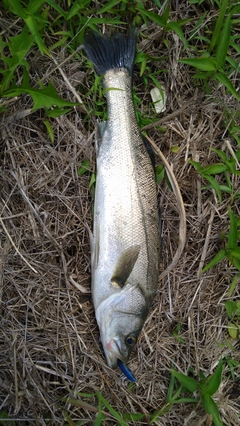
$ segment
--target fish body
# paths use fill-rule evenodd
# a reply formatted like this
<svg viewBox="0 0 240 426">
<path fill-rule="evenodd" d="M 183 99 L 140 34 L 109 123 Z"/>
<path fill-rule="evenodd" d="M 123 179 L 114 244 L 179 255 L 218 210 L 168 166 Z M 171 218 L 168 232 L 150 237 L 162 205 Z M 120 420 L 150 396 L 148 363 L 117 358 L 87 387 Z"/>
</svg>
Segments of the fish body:
<svg viewBox="0 0 240 426">
<path fill-rule="evenodd" d="M 133 30 L 127 35 L 118 34 L 111 39 L 92 33 L 85 38 L 85 50 L 89 59 L 93 62 L 98 73 L 103 75 L 103 85 L 106 90 L 108 110 L 108 121 L 98 125 L 96 142 L 97 166 L 97 175 L 94 208 L 94 226 L 91 242 L 92 294 L 96 317 L 100 331 L 101 339 L 108 365 L 115 369 L 119 360 L 126 363 L 144 324 L 157 288 L 159 272 L 159 222 L 155 176 L 153 166 L 137 124 L 132 96 L 132 70 L 135 54 L 136 34 Z"/>
</svg>

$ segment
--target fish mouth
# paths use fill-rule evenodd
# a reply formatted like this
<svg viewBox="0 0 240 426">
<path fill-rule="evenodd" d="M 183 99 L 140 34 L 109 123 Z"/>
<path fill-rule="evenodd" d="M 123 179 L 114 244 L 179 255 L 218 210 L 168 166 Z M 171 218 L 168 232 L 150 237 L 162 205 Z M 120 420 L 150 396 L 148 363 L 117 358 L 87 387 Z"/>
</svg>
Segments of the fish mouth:
<svg viewBox="0 0 240 426">
<path fill-rule="evenodd" d="M 111 367 L 113 369 L 117 368 L 118 364 L 117 363 L 119 358 L 123 363 L 126 363 L 127 361 L 126 357 L 124 357 L 121 353 L 121 344 L 119 339 L 113 338 L 114 339 L 110 339 L 108 343 L 106 345 L 105 351 L 106 357 L 109 367 Z"/>
</svg>

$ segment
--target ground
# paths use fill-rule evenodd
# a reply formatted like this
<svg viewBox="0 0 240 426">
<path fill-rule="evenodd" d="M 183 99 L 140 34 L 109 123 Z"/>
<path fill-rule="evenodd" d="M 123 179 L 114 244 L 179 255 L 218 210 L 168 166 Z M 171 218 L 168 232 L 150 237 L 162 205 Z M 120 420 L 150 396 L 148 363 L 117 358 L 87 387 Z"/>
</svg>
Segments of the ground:
<svg viewBox="0 0 240 426">
<path fill-rule="evenodd" d="M 239 363 L 239 340 L 230 338 L 228 331 L 228 319 L 225 304 L 236 269 L 226 258 L 203 274 L 202 269 L 225 244 L 223 236 L 229 230 L 229 196 L 224 195 L 221 204 L 212 188 L 201 189 L 208 184 L 197 172 L 189 160 L 199 161 L 203 166 L 221 162 L 212 148 L 221 149 L 229 155 L 229 149 L 237 151 L 237 142 L 227 131 L 226 109 L 232 113 L 240 108 L 236 99 L 218 82 L 210 82 L 210 93 L 193 78 L 194 69 L 177 61 L 191 55 L 174 31 L 165 32 L 154 23 L 141 22 L 137 51 L 160 57 L 162 61 L 146 63 L 151 72 L 163 70 L 156 78 L 165 84 L 167 96 L 166 111 L 156 115 L 149 92 L 153 85 L 150 78 L 144 82 L 137 64 L 134 70 L 134 92 L 140 101 L 137 106 L 139 116 L 149 118 L 148 124 L 140 123 L 164 154 L 171 166 L 177 180 L 183 198 L 187 220 L 187 236 L 184 250 L 175 268 L 161 281 L 150 313 L 129 364 L 138 382 L 133 387 L 116 371 L 107 368 L 102 351 L 90 293 L 91 271 L 88 227 L 92 228 L 92 211 L 93 193 L 88 183 L 95 168 L 94 130 L 96 120 L 94 109 L 95 96 L 90 97 L 87 105 L 84 97 L 93 81 L 93 73 L 82 50 L 72 56 L 63 46 L 48 56 L 41 55 L 35 44 L 28 57 L 31 84 L 37 86 L 39 79 L 45 84 L 51 81 L 61 98 L 77 104 L 67 114 L 48 119 L 43 108 L 32 110 L 32 98 L 27 94 L 8 99 L 7 110 L 1 114 L 0 176 L 0 345 L 0 414 L 8 418 L 7 424 L 71 425 L 76 424 L 91 425 L 101 409 L 98 391 L 118 413 L 142 413 L 145 417 L 127 424 L 150 425 L 150 415 L 165 406 L 171 376 L 170 368 L 199 379 L 202 373 L 207 376 L 213 373 L 221 358 L 225 359 L 221 384 L 214 396 L 224 425 L 238 426 L 240 401 L 239 367 L 232 376 L 227 358 Z M 169 265 L 178 247 L 179 231 L 179 212 L 175 197 L 165 179 L 158 185 L 159 199 L 162 215 L 162 243 L 161 272 Z M 156 425 L 177 426 L 211 425 L 211 419 L 200 403 L 176 403 L 154 420 Z M 191 5 L 184 1 L 182 7 L 173 2 L 170 17 L 173 22 L 191 17 L 196 23 L 205 10 L 203 5 Z M 20 30 L 22 23 L 2 8 L 1 19 L 6 21 L 1 35 L 7 40 Z M 106 416 L 105 425 L 119 424 L 110 409 L 102 402 L 102 409 Z M 217 13 L 212 4 L 205 1 L 206 11 L 205 22 Z M 90 163 L 90 172 L 79 175 L 78 170 L 85 159 Z M 54 141 L 50 137 L 43 120 L 49 120 L 53 131 Z M 240 216 L 238 201 L 231 204 L 235 214 Z M 239 289 L 237 284 L 231 297 L 239 301 Z M 236 191 L 239 187 L 239 176 L 234 176 L 233 184 Z M 189 34 L 193 24 L 189 21 L 184 31 Z M 82 98 L 83 104 L 79 104 L 75 91 Z M 183 396 L 198 397 L 185 392 Z M 21 80 L 21 68 L 16 77 Z M 158 119 L 157 123 L 151 122 L 151 117 Z M 161 163 L 156 156 L 156 165 Z M 176 380 L 175 389 L 180 386 Z"/>
</svg>

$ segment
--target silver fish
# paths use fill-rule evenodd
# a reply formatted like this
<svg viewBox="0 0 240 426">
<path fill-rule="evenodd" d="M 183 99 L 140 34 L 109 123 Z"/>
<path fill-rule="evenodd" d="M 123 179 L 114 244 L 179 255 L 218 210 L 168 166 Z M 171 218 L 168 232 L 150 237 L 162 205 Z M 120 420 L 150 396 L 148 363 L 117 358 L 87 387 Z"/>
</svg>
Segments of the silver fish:
<svg viewBox="0 0 240 426">
<path fill-rule="evenodd" d="M 94 211 L 94 226 L 91 242 L 92 293 L 96 317 L 100 331 L 101 340 L 108 365 L 112 368 L 116 368 L 119 360 L 126 363 L 136 343 L 148 313 L 157 288 L 159 272 L 159 248 L 160 244 L 158 207 L 154 169 L 144 142 L 137 125 L 132 96 L 132 72 L 136 48 L 136 30 L 131 30 L 127 35 L 117 34 L 110 38 L 104 37 L 95 32 L 87 34 L 84 41 L 85 51 L 88 57 L 93 63 L 98 74 L 103 76 L 103 83 L 106 93 L 108 109 L 108 122 L 98 124 L 96 141 L 97 171 Z"/>
</svg>

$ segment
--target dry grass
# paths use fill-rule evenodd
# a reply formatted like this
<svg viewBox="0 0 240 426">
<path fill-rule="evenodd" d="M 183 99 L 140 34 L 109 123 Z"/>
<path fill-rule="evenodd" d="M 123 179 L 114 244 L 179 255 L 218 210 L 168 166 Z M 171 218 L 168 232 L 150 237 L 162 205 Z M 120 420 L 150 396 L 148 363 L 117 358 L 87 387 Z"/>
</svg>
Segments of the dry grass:
<svg viewBox="0 0 240 426">
<path fill-rule="evenodd" d="M 178 370 L 187 374 L 191 367 L 196 374 L 201 370 L 207 375 L 214 370 L 220 357 L 229 356 L 239 361 L 239 341 L 233 341 L 228 345 L 227 318 L 224 306 L 234 270 L 226 261 L 202 276 L 201 268 L 221 247 L 220 234 L 228 228 L 227 198 L 220 207 L 211 191 L 200 189 L 203 183 L 188 162 L 190 158 L 208 164 L 215 158 L 210 147 L 221 148 L 224 142 L 222 122 L 224 103 L 234 107 L 234 100 L 224 92 L 215 92 L 216 97 L 224 96 L 222 105 L 218 105 L 201 90 L 196 90 L 188 68 L 175 61 L 181 54 L 182 46 L 178 39 L 169 33 L 169 60 L 163 65 L 170 70 L 166 80 L 168 91 L 167 110 L 160 119 L 167 131 L 163 135 L 152 125 L 148 130 L 150 137 L 157 143 L 172 166 L 183 196 L 187 217 L 187 242 L 183 254 L 174 271 L 161 281 L 153 306 L 130 363 L 131 368 L 139 383 L 131 393 L 117 371 L 110 370 L 106 365 L 99 342 L 99 336 L 90 295 L 90 252 L 87 225 L 92 226 L 92 204 L 88 175 L 78 176 L 77 170 L 83 160 L 88 158 L 94 167 L 94 135 L 84 122 L 84 107 L 77 107 L 73 112 L 52 121 L 56 141 L 52 144 L 43 123 L 44 114 L 42 110 L 30 113 L 31 102 L 28 96 L 13 100 L 6 116 L 2 117 L 2 139 L 0 155 L 0 230 L 0 305 L 1 309 L 0 332 L 0 411 L 4 409 L 10 417 L 23 424 L 64 425 L 64 412 L 74 421 L 82 420 L 84 424 L 92 425 L 98 400 L 90 399 L 92 409 L 70 404 L 68 396 L 80 392 L 95 393 L 98 389 L 118 412 L 142 412 L 146 414 L 145 419 L 137 424 L 148 425 L 148 413 L 161 408 L 166 398 L 172 364 Z M 158 189 L 163 219 L 162 270 L 170 263 L 178 245 L 178 215 L 174 197 L 166 184 Z M 216 397 L 223 420 L 227 426 L 237 426 L 239 421 L 240 391 L 239 382 L 233 382 L 229 374 L 225 374 Z M 160 425 L 211 425 L 211 421 L 200 406 L 182 404 L 175 406 L 155 424 Z M 60 96 L 72 101 L 76 101 L 71 87 L 58 70 L 53 60 L 44 61 L 35 51 L 36 61 L 41 62 L 40 77 L 49 71 Z M 61 68 L 74 89 L 87 84 L 80 64 L 73 58 Z M 139 96 L 143 96 L 143 109 L 148 114 L 149 94 L 142 94 L 142 87 L 139 81 Z M 173 330 L 180 321 L 182 325 L 180 335 L 184 343 L 179 342 L 173 335 Z M 160 35 L 146 47 L 151 55 Z M 172 145 L 180 146 L 177 155 L 171 152 Z M 109 416 L 106 425 L 113 425 L 117 422 Z M 144 31 L 155 37 L 154 27 Z M 60 51 L 57 63 L 63 59 Z M 91 117 L 92 129 L 96 117 Z"/>
</svg>

